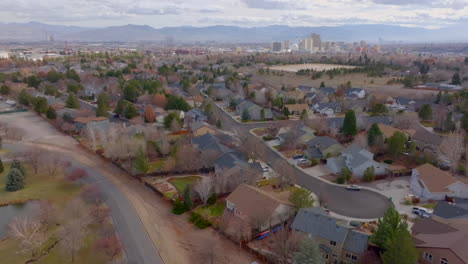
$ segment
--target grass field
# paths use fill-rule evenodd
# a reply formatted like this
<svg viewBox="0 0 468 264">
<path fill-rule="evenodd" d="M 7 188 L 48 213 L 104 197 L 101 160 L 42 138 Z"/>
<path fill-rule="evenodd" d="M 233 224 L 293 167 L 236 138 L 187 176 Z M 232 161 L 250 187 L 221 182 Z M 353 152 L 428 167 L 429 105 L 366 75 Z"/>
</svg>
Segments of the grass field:
<svg viewBox="0 0 468 264">
<path fill-rule="evenodd" d="M 62 178 L 50 176 L 42 173 L 35 175 L 31 169 L 26 166 L 27 172 L 25 188 L 15 192 L 9 192 L 5 190 L 5 186 L 9 169 L 9 164 L 4 164 L 5 168 L 4 172 L 0 174 L 0 204 L 21 203 L 22 201 L 33 200 L 47 199 L 61 204 L 62 203 L 77 193 L 79 188 L 77 185 L 67 182 Z"/>
<path fill-rule="evenodd" d="M 175 177 L 170 179 L 169 182 L 177 189 L 179 193 L 183 193 L 186 187 L 190 185 L 192 185 L 197 181 L 201 179 L 201 177 L 199 176 L 189 176 L 185 177 L 181 177 L 175 178 Z"/>
<path fill-rule="evenodd" d="M 296 64 L 282 65 L 274 66 L 270 67 L 270 70 L 274 70 L 288 72 L 297 72 L 300 70 L 304 70 L 311 69 L 315 71 L 320 71 L 336 69 L 351 69 L 357 67 L 355 66 L 342 65 L 334 64 L 327 64 L 313 63 L 311 64 Z"/>
</svg>

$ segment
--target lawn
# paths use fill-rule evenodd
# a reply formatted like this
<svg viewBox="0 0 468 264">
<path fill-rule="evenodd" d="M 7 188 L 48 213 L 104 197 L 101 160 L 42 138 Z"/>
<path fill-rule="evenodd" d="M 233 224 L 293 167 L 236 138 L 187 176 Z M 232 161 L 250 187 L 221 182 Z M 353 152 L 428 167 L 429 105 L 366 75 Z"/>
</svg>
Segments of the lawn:
<svg viewBox="0 0 468 264">
<path fill-rule="evenodd" d="M 31 169 L 26 166 L 27 172 L 25 188 L 15 192 L 8 192 L 5 190 L 5 186 L 9 169 L 9 164 L 5 164 L 5 168 L 4 172 L 0 174 L 0 204 L 21 203 L 28 200 L 35 200 L 44 199 L 51 200 L 55 202 L 62 203 L 69 198 L 78 192 L 79 188 L 77 185 L 68 182 L 58 177 L 54 177 L 41 173 L 35 175 Z"/>
<path fill-rule="evenodd" d="M 213 218 L 222 216 L 223 213 L 225 208 L 225 202 L 223 201 L 219 201 L 213 205 L 205 206 L 200 207 L 195 210 L 195 212 L 210 220 Z"/>
<path fill-rule="evenodd" d="M 178 191 L 179 193 L 183 193 L 187 186 L 192 185 L 197 181 L 201 179 L 201 177 L 199 176 L 188 176 L 184 177 L 175 177 L 171 178 L 168 182 L 172 184 Z"/>
<path fill-rule="evenodd" d="M 148 173 L 156 172 L 161 170 L 163 168 L 165 161 L 166 160 L 161 159 L 159 160 L 158 160 L 150 162 L 149 167 Z"/>
</svg>

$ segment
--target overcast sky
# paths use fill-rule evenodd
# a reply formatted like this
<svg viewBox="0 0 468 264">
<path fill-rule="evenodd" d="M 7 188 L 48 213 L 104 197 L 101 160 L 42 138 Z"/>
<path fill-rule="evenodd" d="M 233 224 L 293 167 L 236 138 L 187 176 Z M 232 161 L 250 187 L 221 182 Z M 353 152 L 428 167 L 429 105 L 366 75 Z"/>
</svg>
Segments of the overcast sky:
<svg viewBox="0 0 468 264">
<path fill-rule="evenodd" d="M 170 1 L 164 0 L 0 0 L 0 22 L 23 22 L 36 21 L 45 23 L 97 27 L 130 24 L 143 24 L 152 26 L 157 28 L 171 26 L 235 25 L 247 27 L 277 24 L 295 26 L 313 26 L 374 23 L 433 28 L 468 21 L 468 0 L 174 0 Z"/>
</svg>

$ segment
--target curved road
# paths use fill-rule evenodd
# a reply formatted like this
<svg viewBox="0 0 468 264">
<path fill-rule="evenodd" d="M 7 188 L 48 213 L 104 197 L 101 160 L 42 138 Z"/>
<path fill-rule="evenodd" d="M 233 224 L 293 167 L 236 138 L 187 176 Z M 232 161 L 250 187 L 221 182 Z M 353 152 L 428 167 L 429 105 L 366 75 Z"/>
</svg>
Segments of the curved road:
<svg viewBox="0 0 468 264">
<path fill-rule="evenodd" d="M 329 210 L 337 214 L 348 217 L 362 219 L 373 219 L 382 217 L 387 208 L 394 205 L 388 198 L 374 191 L 363 189 L 360 191 L 352 191 L 346 190 L 345 186 L 336 185 L 317 178 L 310 175 L 295 167 L 293 167 L 294 178 L 296 183 L 310 190 L 325 201 Z M 250 133 L 251 129 L 271 126 L 271 122 L 242 124 L 237 122 L 228 114 L 219 108 L 216 104 L 211 103 L 215 105 L 214 109 L 217 113 L 222 122 L 223 129 L 234 133 L 243 137 L 248 137 L 257 142 L 256 146 L 257 156 L 262 160 L 269 163 L 273 170 L 277 171 L 281 171 L 281 167 L 288 166 L 292 166 L 286 159 L 266 145 L 263 141 Z M 276 122 L 283 125 L 296 121 L 287 120 L 285 121 L 278 121 Z"/>
<path fill-rule="evenodd" d="M 26 150 L 28 146 L 32 146 L 40 148 L 46 151 L 53 151 L 58 153 L 62 159 L 69 161 L 76 166 L 84 169 L 88 172 L 89 176 L 87 180 L 89 184 L 96 184 L 99 188 L 102 194 L 105 203 L 111 210 L 111 214 L 115 229 L 121 239 L 124 246 L 125 257 L 126 259 L 125 263 L 134 264 L 162 264 L 164 263 L 159 255 L 157 250 L 145 229 L 145 228 L 135 209 L 122 191 L 111 181 L 106 177 L 77 158 L 78 153 L 67 150 L 57 146 L 53 146 L 39 143 L 27 142 L 10 142 L 2 144 L 6 148 L 15 151 L 19 151 Z"/>
</svg>

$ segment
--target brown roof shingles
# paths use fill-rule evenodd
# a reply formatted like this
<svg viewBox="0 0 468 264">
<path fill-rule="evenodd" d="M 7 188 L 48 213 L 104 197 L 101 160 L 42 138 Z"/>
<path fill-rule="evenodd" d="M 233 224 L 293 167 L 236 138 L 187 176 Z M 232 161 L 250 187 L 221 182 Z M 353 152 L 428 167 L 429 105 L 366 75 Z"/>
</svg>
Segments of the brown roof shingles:
<svg viewBox="0 0 468 264">
<path fill-rule="evenodd" d="M 419 174 L 420 179 L 424 182 L 425 186 L 432 192 L 448 192 L 448 186 L 458 181 L 456 178 L 446 172 L 439 169 L 430 164 L 426 163 L 416 168 Z"/>
</svg>

